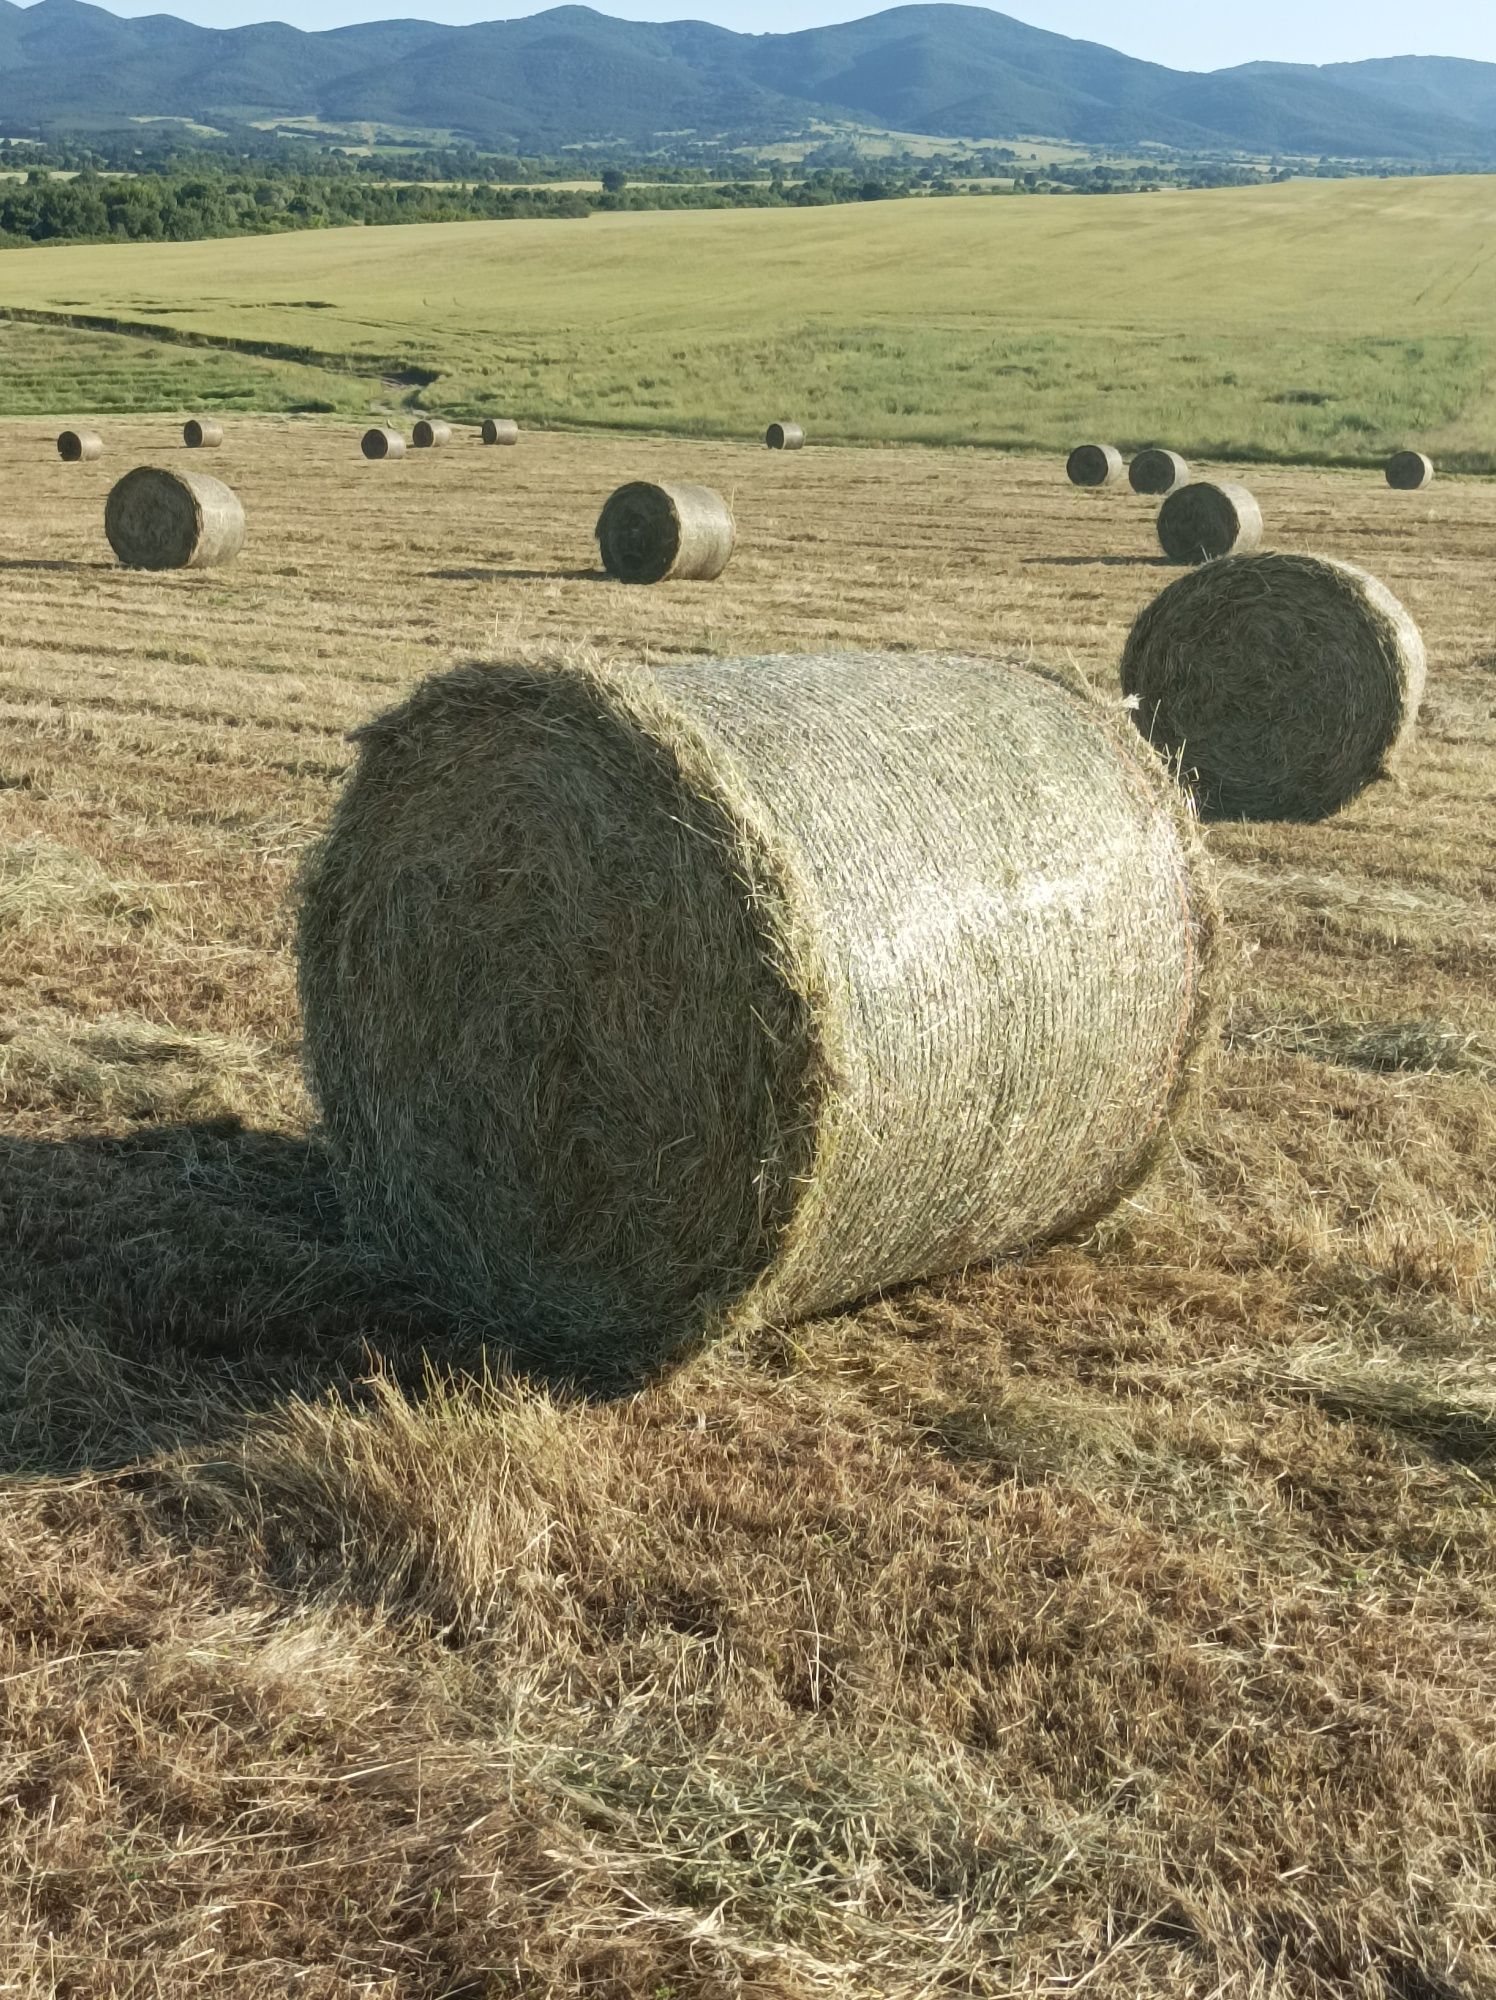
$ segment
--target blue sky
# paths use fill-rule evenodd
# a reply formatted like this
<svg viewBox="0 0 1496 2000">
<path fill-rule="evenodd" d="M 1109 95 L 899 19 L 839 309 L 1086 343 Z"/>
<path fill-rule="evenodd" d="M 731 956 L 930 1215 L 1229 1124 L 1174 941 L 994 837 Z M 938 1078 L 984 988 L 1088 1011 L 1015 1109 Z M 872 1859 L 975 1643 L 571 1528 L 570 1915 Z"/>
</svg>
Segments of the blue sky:
<svg viewBox="0 0 1496 2000">
<path fill-rule="evenodd" d="M 1411 9 L 1405 0 L 1255 0 L 1253 5 L 1233 7 L 1209 0 L 1147 0 L 1142 7 L 1109 0 L 1018 0 L 1005 10 L 1040 27 L 1093 40 L 1178 68 L 1209 69 L 1258 58 L 1318 62 L 1398 54 L 1438 54 L 1496 61 L 1496 7 L 1491 0 L 1426 0 Z M 134 15 L 169 11 L 210 26 L 229 26 L 273 17 L 310 29 L 394 15 L 467 23 L 540 11 L 533 4 L 505 4 L 505 0 L 113 0 L 113 12 Z M 662 0 L 608 0 L 601 10 L 637 19 L 701 18 L 746 32 L 779 31 L 843 20 L 880 10 L 889 0 Z"/>
</svg>

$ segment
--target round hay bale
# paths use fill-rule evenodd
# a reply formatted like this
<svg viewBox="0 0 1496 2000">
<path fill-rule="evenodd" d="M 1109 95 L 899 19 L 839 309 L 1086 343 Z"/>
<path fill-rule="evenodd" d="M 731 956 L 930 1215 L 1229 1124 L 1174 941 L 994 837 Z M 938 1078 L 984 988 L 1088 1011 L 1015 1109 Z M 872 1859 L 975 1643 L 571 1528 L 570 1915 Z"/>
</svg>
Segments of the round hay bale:
<svg viewBox="0 0 1496 2000">
<path fill-rule="evenodd" d="M 443 420 L 431 419 L 420 419 L 413 425 L 412 444 L 418 448 L 433 448 L 444 445 L 449 442 L 452 434 L 450 425 Z"/>
<path fill-rule="evenodd" d="M 517 444 L 519 436 L 519 428 L 515 420 L 490 418 L 484 420 L 481 430 L 481 440 L 486 445 L 511 446 Z"/>
<path fill-rule="evenodd" d="M 1136 454 L 1129 467 L 1129 480 L 1132 490 L 1137 494 L 1157 497 L 1166 496 L 1190 481 L 1191 473 L 1187 462 L 1180 454 L 1161 448 L 1150 448 Z"/>
<path fill-rule="evenodd" d="M 105 512 L 105 532 L 118 560 L 127 567 L 154 570 L 212 566 L 230 560 L 244 547 L 245 517 L 238 496 L 223 482 L 204 474 L 144 467 L 129 471 L 109 492 Z"/>
<path fill-rule="evenodd" d="M 183 426 L 184 444 L 190 448 L 218 448 L 223 444 L 223 426 L 215 420 L 202 420 L 192 419 Z"/>
<path fill-rule="evenodd" d="M 1157 530 L 1162 549 L 1172 562 L 1195 564 L 1230 555 L 1250 554 L 1260 546 L 1264 526 L 1258 503 L 1249 491 L 1236 483 L 1195 481 L 1178 488 L 1165 499 L 1158 515 Z"/>
<path fill-rule="evenodd" d="M 735 522 L 726 501 L 712 489 L 694 485 L 660 485 L 634 481 L 616 490 L 605 504 L 595 529 L 604 568 L 614 577 L 627 583 L 652 584 L 667 580 L 713 580 L 725 570 L 735 544 Z"/>
<path fill-rule="evenodd" d="M 796 423 L 775 423 L 769 424 L 765 436 L 766 446 L 771 449 L 782 450 L 798 450 L 804 447 L 805 437 L 804 428 Z"/>
<path fill-rule="evenodd" d="M 362 455 L 368 460 L 401 459 L 406 453 L 406 441 L 402 434 L 390 428 L 372 428 L 364 433 L 361 442 Z"/>
<path fill-rule="evenodd" d="M 1026 1249 L 1093 1219 L 1134 1183 L 1164 1134 L 1210 1015 L 1216 912 L 1186 798 L 1118 713 L 1025 666 L 959 656 L 773 656 L 607 672 L 476 664 L 436 679 L 360 732 L 359 762 L 303 878 L 298 954 L 309 1069 L 354 1214 L 377 1242 L 460 1308 L 557 1358 L 635 1371 L 728 1325 L 812 1315 L 893 1285 Z"/>
<path fill-rule="evenodd" d="M 64 430 L 58 435 L 57 448 L 60 458 L 66 462 L 95 461 L 103 454 L 103 441 L 98 433 L 88 430 Z"/>
<path fill-rule="evenodd" d="M 1417 451 L 1405 450 L 1393 454 L 1386 466 L 1386 479 L 1388 486 L 1397 490 L 1421 490 L 1433 481 L 1435 470 L 1432 459 Z"/>
<path fill-rule="evenodd" d="M 1171 584 L 1138 619 L 1127 641 L 1120 675 L 1139 730 L 1174 761 L 1195 792 L 1202 815 L 1214 819 L 1317 821 L 1337 811 L 1380 776 L 1412 734 L 1425 678 L 1425 652 L 1418 628 L 1399 602 L 1375 579 L 1351 565 L 1309 555 L 1261 554 L 1214 562 Z"/>
<path fill-rule="evenodd" d="M 1123 475 L 1125 464 L 1122 454 L 1112 445 L 1082 444 L 1070 453 L 1066 466 L 1067 476 L 1072 484 L 1083 487 L 1098 488 L 1116 483 Z"/>
</svg>

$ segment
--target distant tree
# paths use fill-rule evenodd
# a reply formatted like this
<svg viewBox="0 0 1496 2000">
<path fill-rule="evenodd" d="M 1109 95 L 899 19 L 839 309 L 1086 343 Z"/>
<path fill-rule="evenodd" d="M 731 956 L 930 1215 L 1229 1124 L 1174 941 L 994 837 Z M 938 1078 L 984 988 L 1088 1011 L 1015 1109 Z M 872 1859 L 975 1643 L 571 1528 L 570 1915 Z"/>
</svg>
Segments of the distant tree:
<svg viewBox="0 0 1496 2000">
<path fill-rule="evenodd" d="M 605 192 L 616 195 L 623 192 L 629 182 L 626 171 L 618 167 L 605 167 L 601 174 L 601 186 Z"/>
</svg>

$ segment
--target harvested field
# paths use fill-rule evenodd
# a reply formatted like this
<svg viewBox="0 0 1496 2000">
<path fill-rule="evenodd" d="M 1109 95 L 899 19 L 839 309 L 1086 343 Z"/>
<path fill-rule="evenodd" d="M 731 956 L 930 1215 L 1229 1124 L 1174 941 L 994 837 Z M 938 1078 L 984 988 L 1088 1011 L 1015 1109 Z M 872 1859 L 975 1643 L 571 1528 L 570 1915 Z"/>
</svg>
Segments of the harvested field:
<svg viewBox="0 0 1496 2000">
<path fill-rule="evenodd" d="M 1239 958 L 1221 1068 L 1158 1176 L 1085 1242 L 711 1352 L 632 1400 L 593 1404 L 524 1378 L 381 1274 L 346 1233 L 300 1084 L 287 894 L 352 755 L 345 733 L 456 658 L 584 653 L 637 660 L 814 648 L 1038 649 L 1111 688 L 1131 621 L 1173 576 L 1135 499 L 1073 492 L 1056 461 L 921 450 L 807 451 L 527 432 L 494 503 L 492 454 L 454 447 L 376 469 L 359 458 L 360 425 L 237 418 L 213 464 L 255 524 L 234 566 L 162 576 L 118 570 L 102 534 L 110 470 L 151 457 L 161 422 L 111 421 L 108 464 L 62 466 L 54 419 L 0 427 L 0 483 L 29 501 L 0 515 L 0 1447 L 0 1693 L 5 1709 L 0 1991 L 25 1996 L 363 2000 L 589 1993 L 670 2000 L 1035 1995 L 1482 2000 L 1496 1988 L 1496 1297 L 1496 868 L 1488 806 L 1496 755 L 1496 647 L 1488 592 L 1496 487 L 1451 477 L 1410 498 L 1370 475 L 1254 470 L 1272 545 L 1341 556 L 1382 578 L 1424 628 L 1429 690 L 1405 770 L 1323 825 L 1209 826 Z M 700 482 L 730 500 L 739 547 L 719 581 L 636 590 L 602 579 L 591 533 L 603 498 L 628 479 Z"/>
</svg>

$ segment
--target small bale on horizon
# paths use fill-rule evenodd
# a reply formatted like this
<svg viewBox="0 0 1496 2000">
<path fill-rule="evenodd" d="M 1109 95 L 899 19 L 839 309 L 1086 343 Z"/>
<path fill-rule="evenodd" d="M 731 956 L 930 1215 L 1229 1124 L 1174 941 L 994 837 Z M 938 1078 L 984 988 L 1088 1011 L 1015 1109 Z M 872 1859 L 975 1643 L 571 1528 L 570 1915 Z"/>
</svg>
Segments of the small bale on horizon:
<svg viewBox="0 0 1496 2000">
<path fill-rule="evenodd" d="M 511 446 L 517 444 L 519 437 L 519 427 L 516 421 L 508 419 L 489 418 L 484 420 L 481 429 L 481 442 L 490 446 Z"/>
<path fill-rule="evenodd" d="M 1163 498 L 1190 481 L 1192 475 L 1188 462 L 1178 453 L 1162 448 L 1148 448 L 1136 454 L 1129 465 L 1129 483 L 1136 494 Z"/>
<path fill-rule="evenodd" d="M 126 474 L 109 492 L 105 510 L 105 532 L 119 562 L 126 567 L 153 570 L 209 567 L 229 561 L 243 549 L 246 531 L 244 512 L 237 495 L 224 483 L 205 474 L 143 466 Z"/>
<path fill-rule="evenodd" d="M 1424 643 L 1414 620 L 1378 580 L 1350 564 L 1311 555 L 1253 554 L 1214 561 L 1169 585 L 1135 622 L 1123 653 L 1120 679 L 1138 730 L 1176 765 L 1207 819 L 1315 822 L 1334 814 L 1388 770 L 1412 736 L 1425 679 Z"/>
<path fill-rule="evenodd" d="M 402 458 L 406 451 L 406 440 L 400 432 L 387 428 L 377 427 L 364 432 L 361 442 L 361 450 L 364 457 L 369 460 L 396 459 Z"/>
<path fill-rule="evenodd" d="M 1115 446 L 1098 444 L 1082 444 L 1074 449 L 1067 458 L 1066 473 L 1071 484 L 1087 488 L 1099 488 L 1114 484 L 1124 475 L 1125 462 L 1121 453 Z"/>
<path fill-rule="evenodd" d="M 500 1326 L 561 1368 L 645 1371 L 732 1327 L 812 1317 L 902 1283 L 1037 1247 L 1109 1210 L 1162 1148 L 1213 1017 L 1217 917 L 1208 862 L 1171 775 L 1114 710 L 1023 663 L 947 655 L 850 653 L 701 660 L 646 670 L 473 665 L 433 679 L 359 733 L 359 760 L 303 876 L 298 949 L 309 1071 L 353 1218 L 370 1240 L 480 1324 Z"/>
<path fill-rule="evenodd" d="M 765 443 L 768 448 L 778 450 L 798 450 L 804 447 L 805 433 L 801 425 L 790 422 L 776 422 L 769 425 L 765 434 Z"/>
<path fill-rule="evenodd" d="M 57 448 L 59 456 L 63 461 L 71 463 L 97 460 L 103 453 L 103 441 L 99 433 L 89 430 L 63 430 L 57 438 Z"/>
<path fill-rule="evenodd" d="M 605 504 L 595 530 L 604 569 L 614 578 L 627 583 L 652 584 L 668 580 L 713 580 L 724 572 L 735 546 L 735 522 L 726 501 L 715 490 L 695 485 L 661 485 L 634 481 L 616 490 Z"/>
<path fill-rule="evenodd" d="M 1392 455 L 1387 464 L 1385 474 L 1387 485 L 1395 490 L 1408 491 L 1420 490 L 1431 484 L 1435 476 L 1435 465 L 1427 455 L 1411 450 L 1403 450 Z"/>
<path fill-rule="evenodd" d="M 214 419 L 192 419 L 185 424 L 183 430 L 184 444 L 189 448 L 217 448 L 222 445 L 224 434 L 222 425 Z"/>
<path fill-rule="evenodd" d="M 1164 553 L 1175 563 L 1196 565 L 1226 556 L 1253 554 L 1260 546 L 1264 529 L 1260 509 L 1253 495 L 1243 486 L 1229 482 L 1190 481 L 1167 496 L 1158 514 L 1157 533 Z"/>
<path fill-rule="evenodd" d="M 452 433 L 450 424 L 443 420 L 423 418 L 417 421 L 413 427 L 411 440 L 413 447 L 426 449 L 438 447 L 449 443 Z"/>
</svg>

